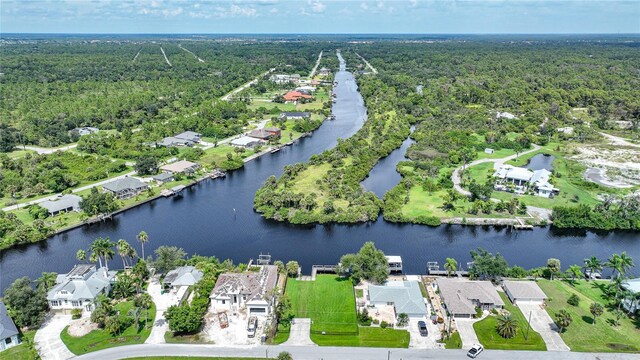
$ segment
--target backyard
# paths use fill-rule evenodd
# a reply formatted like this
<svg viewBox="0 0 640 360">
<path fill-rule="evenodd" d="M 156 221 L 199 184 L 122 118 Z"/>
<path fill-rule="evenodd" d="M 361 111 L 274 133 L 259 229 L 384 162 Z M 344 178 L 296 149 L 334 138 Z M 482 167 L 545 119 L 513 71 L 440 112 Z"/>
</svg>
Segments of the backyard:
<svg viewBox="0 0 640 360">
<path fill-rule="evenodd" d="M 504 309 L 507 310 L 518 323 L 518 329 L 516 335 L 512 338 L 504 338 L 497 332 L 496 327 L 498 322 L 496 315 L 491 314 L 481 321 L 474 323 L 474 329 L 481 344 L 488 349 L 515 350 L 537 350 L 546 351 L 546 346 L 541 336 L 531 328 L 527 329 L 528 325 L 528 321 L 517 306 L 512 305 L 504 292 L 499 293 L 505 304 Z"/>
<path fill-rule="evenodd" d="M 537 283 L 550 299 L 546 309 L 552 319 L 558 311 L 565 309 L 572 317 L 573 321 L 560 335 L 572 351 L 597 352 L 640 352 L 640 318 L 632 319 L 626 316 L 620 319 L 620 325 L 616 327 L 613 323 L 614 317 L 611 312 L 615 307 L 607 306 L 608 301 L 605 292 L 607 281 L 579 281 L 574 286 L 565 281 L 557 281 L 541 280 Z M 593 325 L 593 315 L 589 311 L 590 305 L 595 302 L 605 305 L 605 311 Z M 568 305 L 567 300 L 574 293 L 581 299 L 578 306 Z"/>
</svg>

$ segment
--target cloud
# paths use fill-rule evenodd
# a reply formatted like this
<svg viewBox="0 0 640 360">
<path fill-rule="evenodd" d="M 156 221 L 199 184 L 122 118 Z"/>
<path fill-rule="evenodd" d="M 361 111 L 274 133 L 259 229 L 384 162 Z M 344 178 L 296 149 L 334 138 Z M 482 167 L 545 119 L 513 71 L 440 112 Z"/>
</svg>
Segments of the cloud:
<svg viewBox="0 0 640 360">
<path fill-rule="evenodd" d="M 230 15 L 235 16 L 254 17 L 257 15 L 257 11 L 255 8 L 249 7 L 244 7 L 233 4 L 229 9 Z"/>
<path fill-rule="evenodd" d="M 315 13 L 321 13 L 325 11 L 326 7 L 326 5 L 320 1 L 316 0 L 309 0 L 308 3 L 311 7 L 312 11 Z"/>
<path fill-rule="evenodd" d="M 366 11 L 367 10 L 370 8 L 368 7 L 367 3 L 363 2 L 360 5 L 360 7 L 361 9 Z"/>
</svg>

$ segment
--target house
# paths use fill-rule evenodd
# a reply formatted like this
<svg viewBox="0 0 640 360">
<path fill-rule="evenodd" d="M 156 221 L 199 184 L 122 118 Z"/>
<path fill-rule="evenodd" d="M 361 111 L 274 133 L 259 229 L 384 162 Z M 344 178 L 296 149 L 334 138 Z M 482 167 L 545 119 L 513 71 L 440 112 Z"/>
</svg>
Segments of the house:
<svg viewBox="0 0 640 360">
<path fill-rule="evenodd" d="M 497 112 L 496 117 L 497 119 L 501 118 L 512 119 L 516 119 L 517 117 L 517 116 L 511 113 L 507 112 Z"/>
<path fill-rule="evenodd" d="M 19 332 L 13 321 L 9 316 L 6 307 L 3 302 L 0 301 L 0 352 L 7 349 L 20 344 L 19 337 Z"/>
<path fill-rule="evenodd" d="M 264 144 L 266 143 L 262 140 L 255 138 L 247 136 L 243 136 L 243 137 L 238 138 L 231 141 L 231 145 L 239 147 L 249 148 L 253 148 Z"/>
<path fill-rule="evenodd" d="M 301 78 L 302 77 L 298 74 L 291 74 L 290 76 L 290 80 L 293 82 L 299 82 Z"/>
<path fill-rule="evenodd" d="M 190 131 L 185 131 L 185 132 L 175 135 L 174 138 L 187 141 L 193 143 L 199 143 L 201 139 L 201 134 L 196 132 Z"/>
<path fill-rule="evenodd" d="M 411 318 L 424 318 L 427 314 L 427 310 L 419 285 L 418 281 L 389 281 L 384 285 L 369 285 L 367 300 L 369 306 L 382 306 L 393 305 L 396 316 L 401 313 L 405 313 Z"/>
<path fill-rule="evenodd" d="M 115 281 L 116 275 L 116 271 L 109 271 L 104 267 L 97 269 L 95 265 L 91 264 L 80 264 L 75 266 L 69 273 L 58 275 L 55 286 L 47 293 L 47 300 L 52 310 L 66 313 L 73 309 L 82 309 L 88 311 L 93 311 L 95 307 L 94 302 L 95 298 L 100 294 L 109 294 L 112 285 Z"/>
<path fill-rule="evenodd" d="M 535 195 L 549 198 L 559 193 L 559 189 L 555 188 L 550 182 L 551 172 L 545 169 L 542 169 L 533 171 L 525 168 L 504 164 L 497 169 L 493 175 L 497 180 L 494 188 L 497 190 L 507 190 L 510 183 L 513 184 L 515 193 L 523 194 L 529 189 L 533 191 Z"/>
<path fill-rule="evenodd" d="M 490 148 L 485 148 L 484 151 L 484 153 L 488 154 L 492 154 L 494 153 L 494 149 Z"/>
<path fill-rule="evenodd" d="M 468 318 L 472 318 L 476 313 L 476 306 L 483 310 L 491 310 L 495 308 L 502 308 L 505 304 L 490 281 L 474 281 L 465 279 L 453 278 L 438 278 L 436 282 L 442 301 L 446 309 L 453 317 Z"/>
<path fill-rule="evenodd" d="M 186 286 L 191 286 L 195 284 L 202 279 L 203 273 L 199 270 L 198 270 L 193 266 L 182 266 L 170 271 L 166 275 L 163 280 L 163 284 L 165 288 L 174 288 Z"/>
<path fill-rule="evenodd" d="M 302 86 L 295 89 L 296 91 L 308 94 L 310 94 L 316 91 L 316 87 L 310 86 Z"/>
<path fill-rule="evenodd" d="M 71 132 L 74 135 L 82 136 L 91 134 L 95 133 L 99 131 L 99 129 L 94 127 L 79 127 L 72 129 Z"/>
<path fill-rule="evenodd" d="M 245 308 L 249 314 L 267 316 L 271 314 L 273 306 L 275 303 L 275 298 L 271 293 L 277 284 L 278 272 L 277 266 L 273 265 L 261 265 L 258 272 L 250 271 L 239 273 L 225 273 L 220 275 L 210 296 L 212 303 L 212 308 L 216 311 L 238 311 Z"/>
<path fill-rule="evenodd" d="M 287 102 L 296 102 L 300 100 L 301 99 L 311 99 L 312 97 L 310 95 L 296 91 L 288 91 L 283 97 L 286 103 Z"/>
<path fill-rule="evenodd" d="M 321 76 L 326 76 L 330 75 L 331 71 L 328 68 L 324 67 L 320 69 L 318 73 Z"/>
<path fill-rule="evenodd" d="M 149 188 L 147 184 L 133 177 L 125 177 L 102 185 L 104 191 L 113 194 L 116 198 L 121 199 L 127 199 L 135 196 Z"/>
<path fill-rule="evenodd" d="M 311 116 L 310 112 L 281 112 L 278 119 L 295 120 L 307 119 Z"/>
<path fill-rule="evenodd" d="M 402 272 L 403 268 L 402 262 L 402 258 L 399 256 L 386 256 L 386 257 L 388 264 L 388 269 L 389 273 L 391 273 Z"/>
<path fill-rule="evenodd" d="M 44 208 L 48 211 L 50 216 L 54 216 L 64 212 L 75 211 L 80 211 L 80 204 L 82 200 L 81 196 L 71 194 L 67 194 L 55 200 L 48 200 L 41 203 L 39 205 Z"/>
<path fill-rule="evenodd" d="M 640 298 L 637 297 L 640 292 L 640 278 L 636 278 L 634 279 L 630 279 L 622 283 L 622 288 L 626 290 L 631 292 L 631 295 L 626 297 L 622 302 L 622 306 L 624 307 L 626 311 L 632 313 L 640 311 Z"/>
<path fill-rule="evenodd" d="M 174 180 L 174 176 L 172 173 L 168 172 L 164 172 L 156 175 L 153 175 L 152 178 L 153 180 L 160 184 L 164 184 L 170 182 Z"/>
<path fill-rule="evenodd" d="M 502 285 L 505 292 L 508 297 L 514 305 L 521 304 L 533 304 L 542 305 L 547 297 L 546 295 L 534 281 L 515 281 L 505 280 Z"/>
<path fill-rule="evenodd" d="M 168 147 L 189 146 L 189 147 L 194 145 L 195 144 L 191 141 L 174 137 L 166 137 L 156 144 L 159 146 Z"/>
<path fill-rule="evenodd" d="M 273 138 L 277 138 L 281 137 L 281 131 L 279 128 L 269 127 L 267 128 L 259 129 L 255 129 L 246 134 L 250 137 L 259 139 L 264 140 L 269 140 Z"/>
<path fill-rule="evenodd" d="M 291 82 L 291 78 L 290 75 L 284 74 L 276 74 L 271 77 L 271 81 L 272 81 L 278 84 L 283 84 Z"/>
<path fill-rule="evenodd" d="M 201 165 L 197 163 L 192 162 L 185 160 L 181 160 L 176 162 L 175 162 L 161 166 L 159 170 L 170 173 L 175 174 L 179 173 L 184 174 L 190 174 L 194 173 L 200 169 Z"/>
</svg>

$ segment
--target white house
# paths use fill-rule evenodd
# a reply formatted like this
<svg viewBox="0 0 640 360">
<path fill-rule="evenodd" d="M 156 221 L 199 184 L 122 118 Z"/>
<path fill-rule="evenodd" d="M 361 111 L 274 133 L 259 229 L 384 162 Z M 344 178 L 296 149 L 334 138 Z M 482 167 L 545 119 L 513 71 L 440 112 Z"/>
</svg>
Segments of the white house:
<svg viewBox="0 0 640 360">
<path fill-rule="evenodd" d="M 385 256 L 387 260 L 388 264 L 388 270 L 391 274 L 392 273 L 402 272 L 403 268 L 402 260 L 401 256 Z"/>
<path fill-rule="evenodd" d="M 527 168 L 517 167 L 510 165 L 504 164 L 495 171 L 493 175 L 497 180 L 494 189 L 504 191 L 508 189 L 509 184 L 513 184 L 514 193 L 523 194 L 529 189 L 533 191 L 535 195 L 548 198 L 560 191 L 550 183 L 551 172 L 545 169 L 542 169 L 533 171 Z"/>
<path fill-rule="evenodd" d="M 48 211 L 50 216 L 54 216 L 64 212 L 75 211 L 81 211 L 80 204 L 82 200 L 80 196 L 72 194 L 67 194 L 55 200 L 48 200 L 41 203 L 39 205 L 44 208 Z"/>
<path fill-rule="evenodd" d="M 238 147 L 251 148 L 265 144 L 265 142 L 259 139 L 247 136 L 242 136 L 242 137 L 235 139 L 231 141 L 231 145 Z"/>
<path fill-rule="evenodd" d="M 418 281 L 389 281 L 383 285 L 368 285 L 368 305 L 373 306 L 382 306 L 393 305 L 396 317 L 398 314 L 405 313 L 411 318 L 424 318 L 427 314 L 427 310 L 419 285 Z"/>
<path fill-rule="evenodd" d="M 220 275 L 210 296 L 212 307 L 216 312 L 225 311 L 230 311 L 234 312 L 245 308 L 249 314 L 269 316 L 275 303 L 275 297 L 271 296 L 271 292 L 277 286 L 278 272 L 277 266 L 273 265 L 261 265 L 258 272 L 250 271 L 239 273 L 226 273 Z"/>
<path fill-rule="evenodd" d="M 73 309 L 82 309 L 88 311 L 94 311 L 94 301 L 99 294 L 108 294 L 112 285 L 115 281 L 116 275 L 116 271 L 109 271 L 104 267 L 97 269 L 95 265 L 89 264 L 76 265 L 69 273 L 58 275 L 55 286 L 47 293 L 47 300 L 52 310 L 65 313 Z"/>
<path fill-rule="evenodd" d="M 19 337 L 19 332 L 13 321 L 9 316 L 6 308 L 3 302 L 0 301 L 0 352 L 17 345 L 20 344 Z"/>
<path fill-rule="evenodd" d="M 640 278 L 636 278 L 634 279 L 630 279 L 626 281 L 621 286 L 626 290 L 630 291 L 633 295 L 627 297 L 623 300 L 622 305 L 627 311 L 631 313 L 635 312 L 640 311 L 640 300 L 636 297 L 640 292 Z"/>
<path fill-rule="evenodd" d="M 506 294 L 513 304 L 535 304 L 542 305 L 547 297 L 546 295 L 534 281 L 515 281 L 505 280 L 502 284 Z"/>
</svg>

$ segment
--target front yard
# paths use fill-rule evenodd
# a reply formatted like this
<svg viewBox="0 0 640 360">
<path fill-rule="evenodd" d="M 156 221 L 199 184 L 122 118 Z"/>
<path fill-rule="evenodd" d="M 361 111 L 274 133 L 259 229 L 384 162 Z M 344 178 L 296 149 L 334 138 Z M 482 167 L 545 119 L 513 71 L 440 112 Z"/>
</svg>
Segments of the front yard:
<svg viewBox="0 0 640 360">
<path fill-rule="evenodd" d="M 27 331 L 22 334 L 21 341 L 20 345 L 15 346 L 4 351 L 0 354 L 3 359 L 20 360 L 30 360 L 34 359 L 34 355 L 32 352 L 32 348 L 30 348 L 28 343 L 33 344 L 35 333 L 37 331 L 31 330 L 32 331 Z"/>
<path fill-rule="evenodd" d="M 562 338 L 572 351 L 597 352 L 640 352 L 640 318 L 632 319 L 626 316 L 621 319 L 619 327 L 613 326 L 614 317 L 611 312 L 614 308 L 607 306 L 608 300 L 603 291 L 607 286 L 607 281 L 580 281 L 574 286 L 564 281 L 539 280 L 538 284 L 550 299 L 546 309 L 553 320 L 557 312 L 563 309 L 570 313 L 573 320 L 569 327 L 565 329 L 561 335 Z M 598 302 L 605 305 L 605 311 L 593 325 L 593 316 L 588 309 L 593 302 Z M 568 305 L 567 300 L 574 293 L 581 299 L 578 306 Z"/>
</svg>

